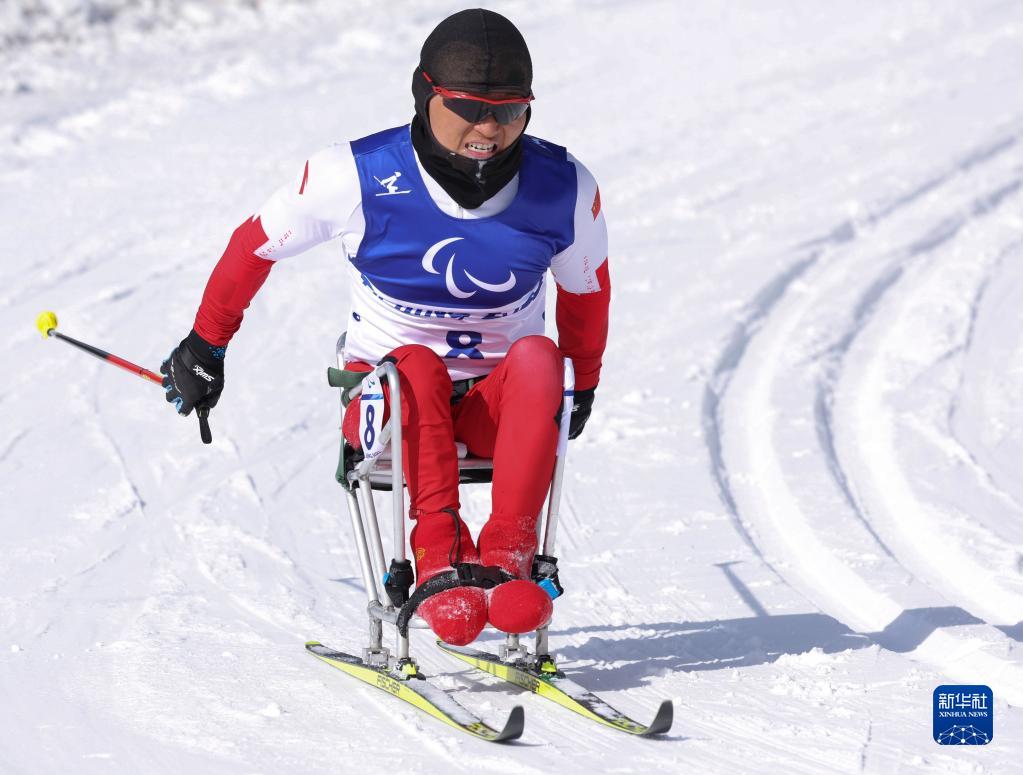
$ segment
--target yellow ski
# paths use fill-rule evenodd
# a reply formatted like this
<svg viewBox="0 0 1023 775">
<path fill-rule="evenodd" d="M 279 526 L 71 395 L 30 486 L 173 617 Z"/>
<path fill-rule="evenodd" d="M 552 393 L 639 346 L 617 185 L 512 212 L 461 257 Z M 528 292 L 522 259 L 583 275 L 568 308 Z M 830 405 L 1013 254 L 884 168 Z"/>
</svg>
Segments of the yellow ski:
<svg viewBox="0 0 1023 775">
<path fill-rule="evenodd" d="M 576 713 L 610 727 L 638 736 L 650 736 L 663 734 L 669 731 L 673 722 L 673 707 L 670 699 L 662 702 L 652 722 L 648 725 L 639 724 L 615 709 L 580 685 L 570 679 L 551 663 L 547 663 L 542 670 L 527 662 L 506 663 L 496 655 L 470 648 L 454 646 L 438 641 L 438 646 L 444 651 L 474 667 L 550 700 Z"/>
<path fill-rule="evenodd" d="M 440 689 L 429 683 L 418 671 L 408 676 L 388 667 L 379 667 L 368 665 L 360 658 L 331 649 L 316 641 L 306 642 L 307 650 L 322 661 L 407 702 L 440 721 L 488 742 L 503 742 L 520 738 L 524 727 L 524 714 L 522 706 L 514 706 L 503 728 L 499 731 L 492 728 L 475 716 Z"/>
</svg>

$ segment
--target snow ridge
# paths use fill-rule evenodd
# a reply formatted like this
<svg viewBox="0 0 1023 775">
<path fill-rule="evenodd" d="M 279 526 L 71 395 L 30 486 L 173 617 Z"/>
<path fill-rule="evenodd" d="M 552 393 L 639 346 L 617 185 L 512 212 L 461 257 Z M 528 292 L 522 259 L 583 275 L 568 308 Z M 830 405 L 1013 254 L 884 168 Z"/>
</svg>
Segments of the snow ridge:
<svg viewBox="0 0 1023 775">
<path fill-rule="evenodd" d="M 1014 623 L 1023 617 L 1023 595 L 999 581 L 1009 569 L 983 568 L 941 528 L 945 515 L 913 492 L 893 440 L 899 417 L 885 397 L 891 390 L 893 347 L 919 346 L 920 318 L 910 321 L 910 308 L 928 304 L 952 284 L 939 270 L 954 271 L 973 296 L 976 285 L 963 281 L 959 255 L 977 250 L 969 245 L 968 234 L 990 234 L 971 225 L 997 213 L 1018 192 L 1020 156 L 1014 136 L 994 141 L 885 208 L 865 224 L 833 230 L 842 237 L 772 283 L 785 289 L 766 310 L 755 300 L 757 328 L 736 360 L 728 349 L 723 364 L 734 365 L 734 372 L 718 396 L 720 440 L 711 442 L 712 459 L 724 460 L 731 497 L 774 568 L 812 599 L 858 631 L 883 633 L 912 609 L 927 617 L 917 595 L 931 599 L 932 610 L 949 610 L 946 602 L 921 587 L 917 575 L 993 624 Z M 966 636 L 937 627 L 910 648 L 913 655 L 967 681 L 977 670 L 998 676 L 999 692 L 1013 704 L 1023 703 L 1023 663 L 998 654 L 1007 650 L 1002 631 L 970 625 Z M 934 210 L 929 200 L 939 195 L 946 200 L 964 199 L 957 214 L 923 225 L 924 235 L 895 251 L 880 274 L 862 271 L 876 262 L 872 246 L 885 243 L 885 235 L 912 223 L 918 212 Z M 788 462 L 793 450 L 811 447 L 812 438 L 827 466 L 802 464 L 798 477 Z M 849 300 L 846 332 L 822 348 L 817 331 L 835 331 L 841 297 Z M 975 263 L 971 275 L 983 283 L 990 261 Z M 910 282 L 907 276 L 927 271 L 934 280 Z M 861 539 L 852 542 L 857 522 Z M 882 339 L 863 344 L 869 334 Z M 981 621 L 967 615 L 958 622 Z M 865 559 L 870 576 L 861 575 Z"/>
</svg>

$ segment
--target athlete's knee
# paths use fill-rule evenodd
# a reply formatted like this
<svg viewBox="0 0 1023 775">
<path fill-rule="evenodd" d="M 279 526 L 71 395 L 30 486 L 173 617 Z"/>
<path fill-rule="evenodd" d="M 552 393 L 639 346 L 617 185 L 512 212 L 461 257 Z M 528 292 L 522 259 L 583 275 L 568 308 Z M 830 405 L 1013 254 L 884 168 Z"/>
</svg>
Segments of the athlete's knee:
<svg viewBox="0 0 1023 775">
<path fill-rule="evenodd" d="M 390 359 L 396 362 L 423 361 L 435 361 L 440 362 L 439 356 L 430 348 L 422 344 L 413 343 L 400 346 L 391 351 L 386 359 Z"/>
<path fill-rule="evenodd" d="M 507 356 L 510 361 L 536 365 L 549 364 L 560 364 L 562 360 L 562 354 L 553 340 L 545 336 L 539 335 L 530 335 L 516 340 L 509 349 Z"/>
<path fill-rule="evenodd" d="M 441 358 L 430 348 L 420 344 L 410 344 L 401 346 L 393 350 L 385 360 L 390 360 L 395 363 L 404 378 L 417 382 L 421 379 L 432 380 L 436 379 L 440 380 L 447 379 L 447 370 Z"/>
<path fill-rule="evenodd" d="M 556 380 L 560 385 L 563 356 L 555 342 L 546 336 L 532 335 L 520 339 L 513 343 L 508 352 L 506 368 L 513 373 L 528 376 L 533 381 L 548 379 Z"/>
</svg>

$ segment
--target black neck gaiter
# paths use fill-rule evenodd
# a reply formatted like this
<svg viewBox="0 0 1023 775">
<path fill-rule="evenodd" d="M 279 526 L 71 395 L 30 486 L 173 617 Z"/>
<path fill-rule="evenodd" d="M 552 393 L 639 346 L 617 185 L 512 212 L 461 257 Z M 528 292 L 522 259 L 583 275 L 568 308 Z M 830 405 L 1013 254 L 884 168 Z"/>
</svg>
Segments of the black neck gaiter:
<svg viewBox="0 0 1023 775">
<path fill-rule="evenodd" d="M 417 113 L 411 123 L 411 139 L 419 161 L 427 172 L 460 207 L 467 209 L 477 208 L 508 184 L 519 170 L 522 152 L 522 135 L 509 147 L 491 159 L 481 162 L 447 150 L 436 141 L 426 121 Z"/>
</svg>

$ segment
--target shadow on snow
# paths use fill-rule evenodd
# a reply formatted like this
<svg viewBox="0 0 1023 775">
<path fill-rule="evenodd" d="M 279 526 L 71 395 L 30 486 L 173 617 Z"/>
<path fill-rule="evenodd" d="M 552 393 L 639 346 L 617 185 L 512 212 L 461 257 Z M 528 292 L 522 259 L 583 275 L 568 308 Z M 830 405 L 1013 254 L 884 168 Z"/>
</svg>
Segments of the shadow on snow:
<svg viewBox="0 0 1023 775">
<path fill-rule="evenodd" d="M 837 653 L 876 645 L 893 652 L 906 653 L 917 647 L 938 628 L 983 623 L 961 608 L 949 606 L 905 610 L 879 633 L 857 633 L 832 617 L 819 613 L 810 613 L 699 622 L 669 622 L 635 625 L 584 627 L 553 631 L 556 636 L 569 636 L 580 633 L 639 631 L 635 638 L 593 636 L 579 646 L 567 646 L 556 649 L 559 662 L 596 662 L 585 669 L 587 686 L 595 690 L 619 690 L 642 685 L 647 677 L 678 671 L 719 670 L 772 663 L 784 655 L 796 655 L 819 649 L 825 653 Z M 1000 628 L 1009 635 L 1016 628 Z M 607 663 L 607 669 L 600 669 L 600 663 Z"/>
</svg>

